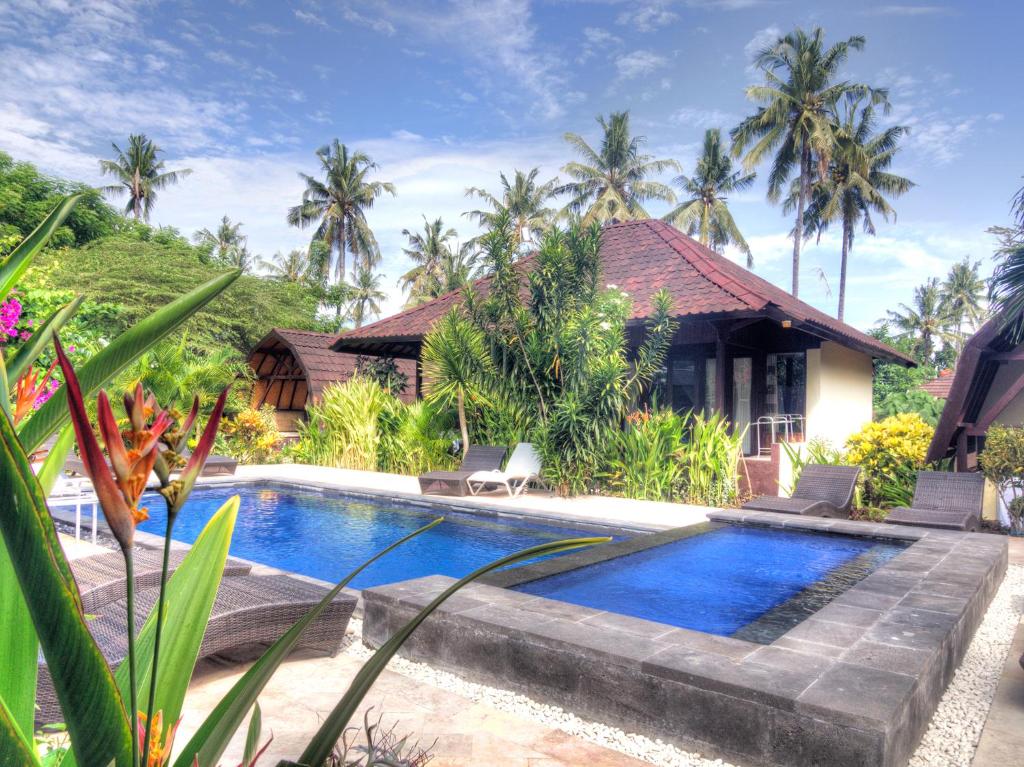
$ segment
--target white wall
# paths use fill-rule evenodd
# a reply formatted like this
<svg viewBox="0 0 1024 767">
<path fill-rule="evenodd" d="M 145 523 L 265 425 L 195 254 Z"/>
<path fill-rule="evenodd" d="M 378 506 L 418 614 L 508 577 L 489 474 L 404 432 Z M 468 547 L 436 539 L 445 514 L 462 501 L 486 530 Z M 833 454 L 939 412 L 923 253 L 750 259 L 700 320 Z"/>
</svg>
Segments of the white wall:
<svg viewBox="0 0 1024 767">
<path fill-rule="evenodd" d="M 985 402 L 978 413 L 983 416 L 989 408 L 993 406 L 1014 382 L 1024 375 L 1024 362 L 1013 361 L 1000 365 L 987 395 Z M 1024 425 L 1024 392 L 1020 392 L 996 418 L 994 422 L 1002 425 L 1017 426 Z"/>
<path fill-rule="evenodd" d="M 842 447 L 847 438 L 872 419 L 872 361 L 870 356 L 829 341 L 823 341 L 820 348 L 807 350 L 807 439 L 819 438 L 827 440 L 837 447 Z"/>
</svg>

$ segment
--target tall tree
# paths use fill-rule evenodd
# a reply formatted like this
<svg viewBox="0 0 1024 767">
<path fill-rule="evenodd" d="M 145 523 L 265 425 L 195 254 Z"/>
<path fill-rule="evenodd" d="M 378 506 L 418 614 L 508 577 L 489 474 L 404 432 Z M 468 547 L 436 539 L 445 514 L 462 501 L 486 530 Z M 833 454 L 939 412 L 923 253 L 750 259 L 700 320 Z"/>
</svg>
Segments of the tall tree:
<svg viewBox="0 0 1024 767">
<path fill-rule="evenodd" d="M 293 249 L 286 254 L 277 253 L 269 260 L 260 259 L 260 265 L 268 271 L 272 277 L 288 282 L 299 283 L 317 282 L 310 279 L 310 265 L 309 250 Z"/>
<path fill-rule="evenodd" d="M 1003 316 L 1005 324 L 1014 326 L 1013 335 L 1018 339 L 1024 338 L 1024 187 L 1021 187 L 1014 196 L 1011 205 L 1012 226 L 992 226 L 987 231 L 997 236 L 999 244 L 994 256 L 997 262 L 990 285 L 990 296 L 994 308 Z"/>
<path fill-rule="evenodd" d="M 900 311 L 889 310 L 889 323 L 897 332 L 895 337 L 911 339 L 915 356 L 921 363 L 932 364 L 938 344 L 955 342 L 955 336 L 951 331 L 951 319 L 946 306 L 942 300 L 941 284 L 938 278 L 930 278 L 925 284 L 915 288 L 913 306 L 900 303 Z"/>
<path fill-rule="evenodd" d="M 733 171 L 733 164 L 728 152 L 723 150 L 720 129 L 707 129 L 704 138 L 703 147 L 693 176 L 679 175 L 674 182 L 685 193 L 686 198 L 663 218 L 691 236 L 696 236 L 702 244 L 721 253 L 727 245 L 734 245 L 746 255 L 748 268 L 753 268 L 753 258 L 749 247 L 739 230 L 727 206 L 727 196 L 742 191 L 753 184 L 756 174 Z"/>
<path fill-rule="evenodd" d="M 956 336 L 957 352 L 961 351 L 969 333 L 965 331 L 965 323 L 968 332 L 976 329 L 985 316 L 984 300 L 987 287 L 986 281 L 979 275 L 981 261 L 972 261 L 966 256 L 963 260 L 953 265 L 941 287 L 941 299 L 955 329 Z"/>
<path fill-rule="evenodd" d="M 450 254 L 451 241 L 458 237 L 455 228 L 445 228 L 441 216 L 430 222 L 423 216 L 424 225 L 422 231 L 415 232 L 404 228 L 401 233 L 408 239 L 408 246 L 402 251 L 415 265 L 400 278 L 399 282 L 403 289 L 409 291 L 407 305 L 414 305 L 439 294 L 438 289 L 442 264 Z"/>
<path fill-rule="evenodd" d="M 317 150 L 316 154 L 325 180 L 299 173 L 306 185 L 300 204 L 289 209 L 287 217 L 288 224 L 302 228 L 316 226 L 313 238 L 326 244 L 331 254 L 336 254 L 335 267 L 335 281 L 342 282 L 346 273 L 346 252 L 355 256 L 355 269 L 372 268 L 380 262 L 380 252 L 376 239 L 366 220 L 366 213 L 380 196 L 387 193 L 395 196 L 395 187 L 391 182 L 370 181 L 367 176 L 378 167 L 365 153 L 350 150 L 335 138 L 332 143 Z"/>
<path fill-rule="evenodd" d="M 380 302 L 387 298 L 387 294 L 381 290 L 381 275 L 374 273 L 370 267 L 363 265 L 352 274 L 353 281 L 351 285 L 349 315 L 357 328 L 362 326 L 368 319 L 378 316 L 381 310 Z"/>
<path fill-rule="evenodd" d="M 241 233 L 242 222 L 232 222 L 226 214 L 222 219 L 216 230 L 205 228 L 198 231 L 193 235 L 193 242 L 209 251 L 210 260 L 228 265 L 248 268 L 253 264 L 247 248 L 247 237 Z"/>
<path fill-rule="evenodd" d="M 896 214 L 887 198 L 903 195 L 915 185 L 912 181 L 889 171 L 900 140 L 908 132 L 904 126 L 893 126 L 875 134 L 876 116 L 874 105 L 861 106 L 862 99 L 854 97 L 846 101 L 845 108 L 840 109 L 840 120 L 834 127 L 834 144 L 826 174 L 815 184 L 803 218 L 805 237 L 816 231 L 819 237 L 831 224 L 838 222 L 841 226 L 841 260 L 837 317 L 844 320 L 848 265 L 857 225 L 861 223 L 864 232 L 873 236 L 876 232 L 872 213 L 879 215 L 886 221 L 895 220 Z M 783 210 L 791 210 L 799 205 L 799 182 L 796 182 Z"/>
<path fill-rule="evenodd" d="M 557 211 L 547 206 L 559 183 L 557 177 L 538 184 L 539 168 L 533 168 L 528 173 L 515 169 L 511 183 L 504 173 L 500 173 L 501 192 L 497 196 L 477 187 L 466 188 L 465 195 L 483 200 L 490 210 L 475 210 L 464 213 L 487 231 L 492 230 L 500 215 L 506 212 L 513 222 L 518 243 L 534 244 L 539 241 L 542 233 L 553 223 Z"/>
<path fill-rule="evenodd" d="M 812 182 L 815 162 L 821 176 L 826 172 L 834 143 L 835 108 L 841 97 L 847 94 L 870 94 L 872 102 L 883 103 L 887 92 L 837 80 L 839 70 L 851 51 L 863 49 L 865 38 L 855 35 L 826 48 L 823 29 L 817 27 L 810 33 L 797 28 L 760 52 L 754 62 L 765 78 L 764 84 L 749 86 L 746 91 L 748 99 L 761 105 L 755 114 L 746 118 L 731 131 L 734 157 L 745 154 L 744 165 L 751 170 L 774 151 L 768 182 L 768 199 L 777 203 L 786 187 L 786 182 L 796 173 L 798 192 L 795 231 L 793 237 L 792 294 L 798 297 L 801 244 L 805 209 Z"/>
<path fill-rule="evenodd" d="M 114 160 L 100 160 L 101 173 L 117 178 L 117 183 L 102 188 L 103 192 L 117 196 L 126 193 L 130 196 L 123 212 L 133 215 L 136 220 L 142 219 L 147 220 L 157 198 L 157 191 L 177 183 L 192 172 L 190 169 L 166 170 L 163 160 L 158 159 L 161 149 L 143 134 L 131 134 L 126 150 L 121 149 L 115 144 L 111 144 L 117 156 Z"/>
<path fill-rule="evenodd" d="M 583 223 L 604 222 L 614 218 L 621 220 L 641 219 L 650 217 L 642 203 L 654 199 L 674 204 L 675 196 L 670 187 L 657 181 L 650 180 L 650 176 L 669 170 L 682 170 L 675 160 L 656 159 L 641 152 L 645 137 L 631 135 L 628 112 L 611 113 L 607 121 L 602 115 L 596 119 L 602 130 L 601 145 L 595 150 L 578 134 L 566 133 L 564 137 L 580 156 L 582 161 L 569 163 L 561 170 L 574 180 L 555 188 L 555 195 L 568 194 L 572 197 L 566 207 L 566 212 L 577 214 L 583 213 Z"/>
</svg>

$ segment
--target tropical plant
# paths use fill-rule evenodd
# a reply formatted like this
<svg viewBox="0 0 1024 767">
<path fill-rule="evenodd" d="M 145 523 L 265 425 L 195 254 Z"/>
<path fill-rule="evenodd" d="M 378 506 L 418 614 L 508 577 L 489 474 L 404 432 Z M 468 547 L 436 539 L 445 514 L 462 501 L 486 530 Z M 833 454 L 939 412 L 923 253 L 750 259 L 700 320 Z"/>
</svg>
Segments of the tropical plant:
<svg viewBox="0 0 1024 767">
<path fill-rule="evenodd" d="M 826 439 L 814 438 L 805 443 L 794 444 L 784 440 L 779 442 L 790 466 L 790 482 L 782 488 L 786 495 L 792 496 L 804 468 L 810 464 L 827 465 L 844 465 L 846 461 L 843 452 Z"/>
<path fill-rule="evenodd" d="M 283 438 L 278 428 L 275 415 L 276 411 L 273 406 L 264 404 L 260 409 L 249 407 L 242 410 L 232 417 L 223 419 L 221 431 L 218 435 L 217 450 L 236 459 L 244 464 L 264 464 L 279 463 L 282 458 L 280 451 L 283 442 Z"/>
<path fill-rule="evenodd" d="M 743 451 L 744 430 L 733 430 L 728 420 L 723 414 L 716 412 L 706 416 L 695 411 L 689 415 L 683 434 L 683 445 L 680 451 L 681 481 L 681 496 L 686 503 L 713 506 L 734 506 L 739 493 L 739 469 Z"/>
<path fill-rule="evenodd" d="M 401 233 L 408 238 L 408 247 L 403 249 L 404 253 L 415 265 L 399 279 L 402 289 L 410 292 L 405 306 L 413 306 L 464 286 L 470 279 L 472 270 L 472 249 L 461 248 L 457 242 L 457 231 L 453 228 L 445 229 L 441 217 L 429 222 L 424 215 L 423 232 L 413 232 L 404 228 Z"/>
<path fill-rule="evenodd" d="M 252 270 L 255 260 L 247 247 L 247 237 L 241 234 L 242 222 L 233 222 L 225 215 L 215 231 L 205 228 L 196 232 L 193 236 L 193 241 L 207 254 L 206 258 L 215 263 L 242 269 L 244 273 Z"/>
<path fill-rule="evenodd" d="M 394 358 L 390 357 L 367 356 L 359 355 L 356 359 L 356 371 L 361 375 L 377 381 L 390 395 L 397 396 L 405 392 L 408 384 L 408 376 L 399 369 Z"/>
<path fill-rule="evenodd" d="M 395 195 L 395 187 L 391 182 L 370 181 L 367 176 L 378 167 L 365 153 L 350 150 L 335 138 L 331 144 L 322 147 L 316 152 L 325 180 L 299 173 L 306 186 L 301 203 L 289 209 L 287 219 L 290 225 L 304 228 L 316 226 L 313 239 L 327 244 L 329 254 L 335 254 L 335 280 L 342 282 L 347 271 L 346 254 L 351 253 L 355 259 L 355 269 L 368 269 L 378 265 L 380 258 L 379 246 L 365 216 L 375 201 L 385 193 Z"/>
<path fill-rule="evenodd" d="M 259 265 L 269 273 L 273 278 L 287 282 L 302 284 L 315 284 L 319 282 L 309 256 L 309 250 L 297 249 L 292 249 L 287 254 L 277 253 L 269 260 L 259 258 Z"/>
<path fill-rule="evenodd" d="M 501 215 L 507 215 L 513 223 L 515 237 L 520 245 L 531 245 L 538 242 L 543 232 L 553 224 L 556 214 L 553 208 L 547 207 L 547 203 L 555 194 L 559 181 L 555 178 L 543 183 L 538 183 L 539 168 L 535 167 L 527 173 L 516 169 L 511 183 L 503 172 L 499 174 L 501 189 L 499 195 L 494 195 L 480 188 L 472 187 L 466 189 L 465 195 L 483 200 L 490 210 L 477 209 L 463 214 L 473 220 L 486 231 L 490 231 Z"/>
<path fill-rule="evenodd" d="M 732 160 L 728 152 L 723 150 L 720 129 L 708 129 L 705 134 L 702 151 L 693 176 L 679 175 L 674 182 L 686 195 L 685 199 L 663 218 L 692 237 L 696 236 L 703 245 L 721 253 L 726 246 L 733 245 L 746 255 L 748 269 L 753 267 L 753 256 L 727 206 L 727 196 L 742 191 L 753 185 L 756 174 L 733 171 Z"/>
<path fill-rule="evenodd" d="M 920 388 L 912 388 L 901 392 L 894 392 L 882 399 L 874 409 L 874 416 L 876 420 L 880 420 L 903 413 L 917 413 L 929 426 L 936 427 L 946 401 L 936 398 Z"/>
<path fill-rule="evenodd" d="M 803 220 L 805 235 L 815 231 L 819 236 L 835 221 L 841 225 L 841 255 L 837 318 L 844 319 L 848 263 L 853 248 L 856 225 L 860 222 L 865 233 L 872 235 L 876 232 L 872 212 L 887 221 L 897 215 L 886 198 L 903 195 L 914 186 L 913 182 L 889 171 L 900 140 L 909 130 L 902 126 L 890 126 L 879 133 L 875 132 L 876 119 L 875 106 L 871 104 L 861 107 L 862 98 L 856 97 L 847 100 L 844 107 L 837 110 L 837 124 L 833 126 L 833 145 L 826 174 L 815 183 Z M 789 212 L 799 205 L 800 181 L 796 181 L 794 190 L 783 209 Z"/>
<path fill-rule="evenodd" d="M 124 400 L 129 426 L 121 432 L 101 383 L 115 376 L 140 353 L 180 326 L 184 319 L 224 290 L 239 274 L 233 271 L 174 301 L 122 334 L 76 371 L 54 336 L 61 319 L 53 317 L 35 333 L 42 343 L 53 337 L 67 397 L 53 398 L 15 431 L 10 419 L 8 398 L 0 398 L 0 493 L 6 513 L 0 516 L 0 605 L 5 619 L 1 639 L 6 671 L 0 678 L 0 763 L 42 766 L 40 755 L 31 739 L 39 651 L 44 655 L 61 706 L 75 763 L 88 766 L 151 767 L 168 763 L 177 722 L 219 584 L 238 507 L 236 496 L 214 515 L 171 578 L 166 575 L 174 521 L 184 505 L 212 445 L 223 394 L 187 463 L 180 455 L 199 410 L 196 403 L 183 421 L 172 417 L 140 389 Z M 106 520 L 125 558 L 128 661 L 112 672 L 89 630 L 71 570 L 61 547 L 45 499 L 71 445 L 68 416 Z M 386 548 L 342 580 L 243 674 L 178 753 L 174 767 L 217 763 L 260 692 L 306 628 L 364 568 L 399 545 L 441 522 L 437 520 Z M 321 767 L 327 762 L 367 691 L 411 633 L 441 604 L 463 586 L 497 568 L 609 540 L 592 538 L 548 543 L 510 555 L 477 570 L 454 584 L 397 632 L 368 661 L 293 764 Z M 137 504 L 152 471 L 157 472 L 168 513 L 160 591 L 155 608 L 136 635 L 134 606 L 133 547 L 136 523 L 146 514 Z M 54 211 L 0 267 L 0 301 L 74 205 L 73 198 Z M 60 429 L 61 433 L 38 474 L 31 466 L 27 455 Z M 97 391 L 98 426 L 111 463 L 103 454 L 84 402 Z M 258 711 L 254 711 L 249 733 L 258 732 Z M 16 362 L 19 370 L 35 361 L 30 357 Z M 246 748 L 249 763 L 257 750 Z"/>
<path fill-rule="evenodd" d="M 124 210 L 125 215 L 132 214 L 136 220 L 142 219 L 147 220 L 156 201 L 158 191 L 175 184 L 191 173 L 191 169 L 166 170 L 163 160 L 158 159 L 161 149 L 143 134 L 131 134 L 126 150 L 121 149 L 115 144 L 111 144 L 117 155 L 114 160 L 100 160 L 101 173 L 116 177 L 118 183 L 101 188 L 103 192 L 117 196 L 128 193 L 128 201 Z"/>
<path fill-rule="evenodd" d="M 421 747 L 418 742 L 410 742 L 408 736 L 400 737 L 396 734 L 397 724 L 385 729 L 381 724 L 382 716 L 371 722 L 371 709 L 364 713 L 363 728 L 351 728 L 344 733 L 342 741 L 334 751 L 328 767 L 425 767 L 432 759 L 428 748 Z"/>
<path fill-rule="evenodd" d="M 656 159 L 641 152 L 646 138 L 630 134 L 629 112 L 611 113 L 607 121 L 603 115 L 596 119 L 602 130 L 601 144 L 597 149 L 592 148 L 583 137 L 574 133 L 566 133 L 564 138 L 582 159 L 578 162 L 569 162 L 561 170 L 573 180 L 557 187 L 554 191 L 555 195 L 568 194 L 571 198 L 565 209 L 566 213 L 583 216 L 584 226 L 593 222 L 603 223 L 612 219 L 625 220 L 650 218 L 643 205 L 650 200 L 659 200 L 670 203 L 675 203 L 675 196 L 670 187 L 660 182 L 651 180 L 651 176 L 669 170 L 681 170 L 676 160 Z"/>
<path fill-rule="evenodd" d="M 667 409 L 653 411 L 640 411 L 630 414 L 623 429 L 611 432 L 612 440 L 611 456 L 604 480 L 612 491 L 624 497 L 657 501 L 670 501 L 675 498 L 679 488 L 682 470 L 678 461 L 684 425 L 686 418 Z"/>
<path fill-rule="evenodd" d="M 353 281 L 350 287 L 349 298 L 349 316 L 357 328 L 362 326 L 367 320 L 380 314 L 381 310 L 380 302 L 386 299 L 387 295 L 381 288 L 381 275 L 373 272 L 371 268 L 365 265 L 359 267 L 352 275 Z"/>
<path fill-rule="evenodd" d="M 809 33 L 799 27 L 758 52 L 754 62 L 764 77 L 764 84 L 750 86 L 746 89 L 747 99 L 762 105 L 731 131 L 734 157 L 746 153 L 743 164 L 750 171 L 774 151 L 768 182 L 768 199 L 774 202 L 779 201 L 789 179 L 795 175 L 798 186 L 795 224 L 793 234 L 792 294 L 798 297 L 801 243 L 804 226 L 804 217 L 816 163 L 819 177 L 825 175 L 835 144 L 834 128 L 836 106 L 845 95 L 869 95 L 873 103 L 885 103 L 886 92 L 838 80 L 839 71 L 851 51 L 861 50 L 866 42 L 862 36 L 852 36 L 826 48 L 823 30 L 819 27 Z"/>
<path fill-rule="evenodd" d="M 970 333 L 978 327 L 985 317 L 986 312 L 983 304 L 986 292 L 986 281 L 979 276 L 980 261 L 971 262 L 966 256 L 962 261 L 958 262 L 951 267 L 946 279 L 941 286 L 941 299 L 946 313 L 949 317 L 955 333 L 957 354 L 961 350 Z"/>
<path fill-rule="evenodd" d="M 997 264 L 990 282 L 990 297 L 994 310 L 1001 314 L 1003 324 L 1011 327 L 1015 338 L 1024 338 L 1024 186 L 1013 197 L 1011 212 L 1013 219 L 1011 226 L 993 226 L 987 230 L 998 238 L 999 245 L 994 255 Z"/>
<path fill-rule="evenodd" d="M 865 502 L 872 506 L 882 506 L 893 493 L 892 488 L 884 492 L 884 485 L 899 481 L 924 467 L 926 455 L 934 430 L 916 413 L 905 413 L 870 422 L 846 441 L 846 459 L 852 465 L 860 466 L 864 474 Z"/>
<path fill-rule="evenodd" d="M 996 485 L 1009 513 L 1011 522 L 1011 534 L 1024 535 L 1024 451 L 1024 427 L 994 424 L 987 431 L 984 448 L 980 453 L 978 459 L 981 470 L 985 477 Z"/>
<path fill-rule="evenodd" d="M 956 337 L 951 330 L 952 319 L 949 313 L 949 307 L 943 303 L 940 283 L 938 278 L 932 277 L 924 284 L 914 289 L 913 307 L 901 303 L 898 311 L 888 310 L 888 322 L 898 332 L 896 336 L 911 339 L 914 356 L 923 363 L 929 363 L 933 361 L 938 344 L 951 344 L 956 342 Z"/>
</svg>

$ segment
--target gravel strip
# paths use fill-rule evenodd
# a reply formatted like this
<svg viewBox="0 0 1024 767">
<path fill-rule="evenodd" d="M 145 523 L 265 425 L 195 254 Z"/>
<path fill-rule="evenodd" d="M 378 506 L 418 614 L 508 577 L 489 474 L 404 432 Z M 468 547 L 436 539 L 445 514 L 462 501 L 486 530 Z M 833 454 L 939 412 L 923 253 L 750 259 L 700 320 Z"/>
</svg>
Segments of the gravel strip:
<svg viewBox="0 0 1024 767">
<path fill-rule="evenodd" d="M 1024 566 L 1011 566 L 950 685 L 933 717 L 927 732 L 911 760 L 909 767 L 969 767 L 979 740 L 1024 603 Z M 452 673 L 396 656 L 387 668 L 402 675 L 506 712 L 533 720 L 593 743 L 661 767 L 734 767 L 725 761 L 707 759 L 664 742 L 581 718 L 558 707 L 541 703 L 519 694 L 465 680 Z M 373 652 L 358 640 L 362 631 L 361 621 L 353 618 L 349 625 L 349 635 L 342 653 L 361 660 L 367 660 Z"/>
</svg>

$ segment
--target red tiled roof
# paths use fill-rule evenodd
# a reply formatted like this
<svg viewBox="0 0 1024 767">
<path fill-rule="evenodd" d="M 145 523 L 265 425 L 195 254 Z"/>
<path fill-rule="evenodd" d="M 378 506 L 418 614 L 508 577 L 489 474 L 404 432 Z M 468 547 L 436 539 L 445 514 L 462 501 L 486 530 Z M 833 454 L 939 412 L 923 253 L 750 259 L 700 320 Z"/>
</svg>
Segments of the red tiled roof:
<svg viewBox="0 0 1024 767">
<path fill-rule="evenodd" d="M 338 338 L 338 334 L 301 330 L 274 328 L 256 346 L 250 354 L 250 360 L 258 352 L 279 345 L 287 346 L 305 374 L 310 395 L 317 399 L 327 385 L 348 380 L 355 373 L 358 354 L 335 352 L 330 348 Z M 400 372 L 407 376 L 406 398 L 412 398 L 414 391 L 416 374 L 415 361 L 398 359 L 396 363 Z"/>
<path fill-rule="evenodd" d="M 954 378 L 954 371 L 951 369 L 946 369 L 939 372 L 938 376 L 921 384 L 919 388 L 934 397 L 941 399 L 948 399 Z"/>
<path fill-rule="evenodd" d="M 825 314 L 726 258 L 701 245 L 665 222 L 650 219 L 607 225 L 601 234 L 602 281 L 626 291 L 633 300 L 633 321 L 647 317 L 652 297 L 660 288 L 666 288 L 674 298 L 677 313 L 679 317 L 718 316 L 741 312 L 772 312 L 783 316 L 810 333 L 831 339 L 873 355 L 911 365 L 913 360 L 860 331 Z M 349 351 L 365 348 L 376 342 L 417 340 L 427 333 L 434 323 L 462 300 L 462 291 L 456 291 L 361 328 L 342 334 L 334 345 L 335 349 Z M 479 292 L 488 290 L 490 279 L 475 281 L 473 288 Z M 521 261 L 528 270 L 531 258 Z"/>
</svg>

